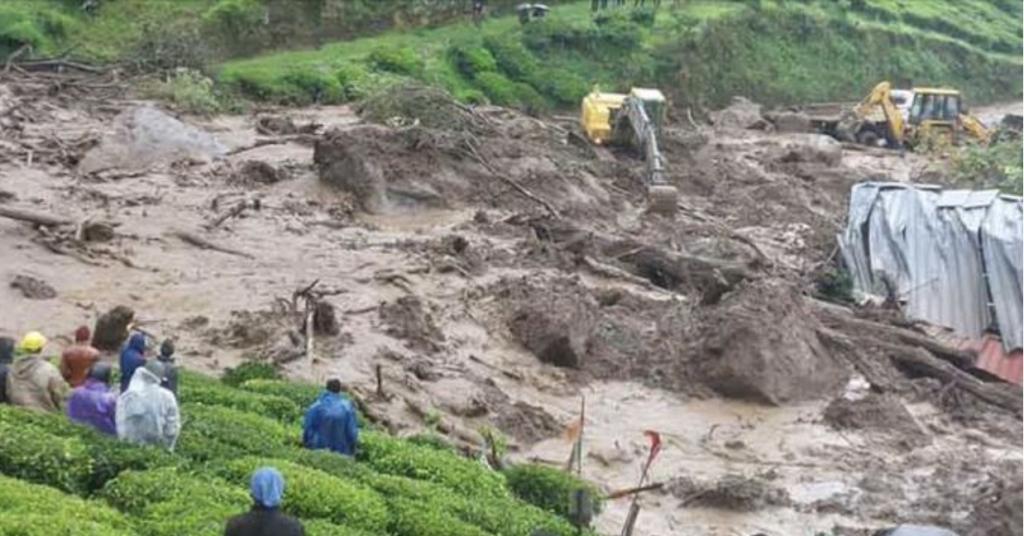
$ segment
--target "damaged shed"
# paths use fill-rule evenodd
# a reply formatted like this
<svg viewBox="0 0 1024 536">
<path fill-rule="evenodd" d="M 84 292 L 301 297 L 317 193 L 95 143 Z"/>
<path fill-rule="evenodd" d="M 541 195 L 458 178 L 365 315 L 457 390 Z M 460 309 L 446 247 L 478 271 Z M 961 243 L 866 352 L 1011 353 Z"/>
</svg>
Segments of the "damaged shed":
<svg viewBox="0 0 1024 536">
<path fill-rule="evenodd" d="M 1001 195 L 996 191 L 942 190 L 935 186 L 872 182 L 855 185 L 852 189 L 847 227 L 839 237 L 843 258 L 852 276 L 856 294 L 895 297 L 910 317 L 950 329 L 960 337 L 979 340 L 986 331 L 999 333 L 1005 353 L 1020 349 L 1022 344 L 1022 257 L 1024 253 L 1024 209 L 1021 198 Z"/>
</svg>

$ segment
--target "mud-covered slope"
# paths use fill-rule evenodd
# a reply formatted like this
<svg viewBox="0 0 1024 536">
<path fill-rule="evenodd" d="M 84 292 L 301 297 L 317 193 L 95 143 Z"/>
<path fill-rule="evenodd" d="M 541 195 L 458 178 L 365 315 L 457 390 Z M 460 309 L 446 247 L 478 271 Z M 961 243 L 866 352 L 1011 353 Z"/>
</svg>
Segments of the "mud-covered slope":
<svg viewBox="0 0 1024 536">
<path fill-rule="evenodd" d="M 631 153 L 581 144 L 572 121 L 544 121 L 501 108 L 463 108 L 455 127 L 391 118 L 390 125 L 367 125 L 345 107 L 266 111 L 267 117 L 180 118 L 215 137 L 224 152 L 89 171 L 79 165 L 88 154 L 102 161 L 106 140 L 124 140 L 117 116 L 138 117 L 134 103 L 97 80 L 89 86 L 69 82 L 44 98 L 47 81 L 8 76 L 0 91 L 4 129 L 0 151 L 0 208 L 59 218 L 40 227 L 0 217 L 0 334 L 11 335 L 38 328 L 50 336 L 54 355 L 75 327 L 122 303 L 137 310 L 138 325 L 158 338 L 175 337 L 183 363 L 215 371 L 255 355 L 273 359 L 288 376 L 319 382 L 337 376 L 364 400 L 369 417 L 400 434 L 436 429 L 464 450 L 480 448 L 480 427 L 494 427 L 509 441 L 509 457 L 564 465 L 571 448 L 561 433 L 586 405 L 584 474 L 608 491 L 635 485 L 646 450 L 644 430 L 661 431 L 665 445 L 651 477 L 667 487 L 644 495 L 637 534 L 807 534 L 844 527 L 853 535 L 900 522 L 928 522 L 960 527 L 1000 504 L 988 498 L 1008 472 L 1020 474 L 1020 389 L 980 380 L 955 367 L 939 347 L 924 346 L 923 335 L 878 313 L 825 304 L 810 296 L 814 275 L 829 261 L 851 184 L 869 178 L 914 179 L 926 162 L 881 151 L 848 151 L 818 136 L 671 124 L 664 137 L 672 181 L 682 191 L 679 217 L 671 220 L 645 213 L 641 165 Z M 313 283 L 322 300 L 334 307 L 339 331 L 318 334 L 308 355 L 299 292 Z M 611 501 L 596 523 L 602 533 L 617 534 L 629 501 Z M 36 300 L 8 284 L 20 275 L 46 282 L 57 295 Z M 113 234 L 82 241 L 76 232 L 85 220 L 112 224 Z M 904 428 L 874 415 L 895 415 Z"/>
</svg>

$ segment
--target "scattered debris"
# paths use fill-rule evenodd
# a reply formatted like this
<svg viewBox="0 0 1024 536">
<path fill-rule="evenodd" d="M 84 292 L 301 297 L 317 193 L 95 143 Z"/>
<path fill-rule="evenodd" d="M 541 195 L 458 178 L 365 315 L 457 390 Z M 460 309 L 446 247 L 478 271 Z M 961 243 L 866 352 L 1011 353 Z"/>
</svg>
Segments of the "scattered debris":
<svg viewBox="0 0 1024 536">
<path fill-rule="evenodd" d="M 56 290 L 47 282 L 37 278 L 30 276 L 19 274 L 14 276 L 10 283 L 10 287 L 18 289 L 25 298 L 33 300 L 46 300 L 55 298 L 57 294 Z"/>
<path fill-rule="evenodd" d="M 403 340 L 410 349 L 419 350 L 433 353 L 440 351 L 445 340 L 445 336 L 437 326 L 432 315 L 422 300 L 418 296 L 410 295 L 401 297 L 391 302 L 382 303 L 378 310 L 379 317 L 386 327 L 385 331 L 388 335 Z"/>
</svg>

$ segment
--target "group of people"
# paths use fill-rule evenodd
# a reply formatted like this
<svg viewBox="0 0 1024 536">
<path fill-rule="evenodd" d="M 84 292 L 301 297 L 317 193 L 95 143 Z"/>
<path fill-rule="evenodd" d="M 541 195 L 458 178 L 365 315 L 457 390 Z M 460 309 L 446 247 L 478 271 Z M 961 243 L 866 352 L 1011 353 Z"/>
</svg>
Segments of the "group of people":
<svg viewBox="0 0 1024 536">
<path fill-rule="evenodd" d="M 48 413 L 66 412 L 71 420 L 132 443 L 159 446 L 172 450 L 180 431 L 180 415 L 177 400 L 177 368 L 175 364 L 173 341 L 165 340 L 161 345 L 159 355 L 149 360 L 145 359 L 146 336 L 141 333 L 132 334 L 120 355 L 120 383 L 118 391 L 111 388 L 113 367 L 101 361 L 101 353 L 90 344 L 91 334 L 88 327 L 82 325 L 74 333 L 74 344 L 63 349 L 58 368 L 42 355 L 49 342 L 41 332 L 28 332 L 16 346 L 14 339 L 0 336 L 0 402 Z"/>
<path fill-rule="evenodd" d="M 29 332 L 17 343 L 10 337 L 0 337 L 0 404 L 9 404 L 43 412 L 56 413 L 64 411 L 71 420 L 132 443 L 173 449 L 181 429 L 178 400 L 178 373 L 174 358 L 175 346 L 171 339 L 162 342 L 157 356 L 146 359 L 147 335 L 138 332 L 131 335 L 119 355 L 120 383 L 116 389 L 111 386 L 113 367 L 101 360 L 101 353 L 90 344 L 91 334 L 87 326 L 81 326 L 74 334 L 74 344 L 62 350 L 59 367 L 43 357 L 48 341 L 41 332 Z M 324 449 L 348 456 L 354 456 L 359 434 L 359 427 L 353 403 L 343 395 L 340 380 L 330 379 L 325 389 L 305 412 L 302 443 L 308 449 Z M 251 483 L 252 510 L 231 519 L 226 525 L 225 536 L 304 536 L 304 530 L 300 522 L 280 511 L 285 484 L 282 475 L 276 469 L 268 467 L 254 472 Z"/>
</svg>

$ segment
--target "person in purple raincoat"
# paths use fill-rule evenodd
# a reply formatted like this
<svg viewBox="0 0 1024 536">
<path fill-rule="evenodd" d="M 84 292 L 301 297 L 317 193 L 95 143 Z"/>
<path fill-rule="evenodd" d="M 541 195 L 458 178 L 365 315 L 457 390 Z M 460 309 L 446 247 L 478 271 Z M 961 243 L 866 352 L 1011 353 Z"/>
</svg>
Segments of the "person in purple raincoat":
<svg viewBox="0 0 1024 536">
<path fill-rule="evenodd" d="M 71 420 L 96 429 L 101 432 L 110 435 L 116 435 L 115 415 L 117 399 L 117 395 L 110 390 L 109 386 L 112 370 L 110 364 L 98 363 L 90 369 L 84 384 L 72 391 L 67 404 L 68 415 Z"/>
</svg>

